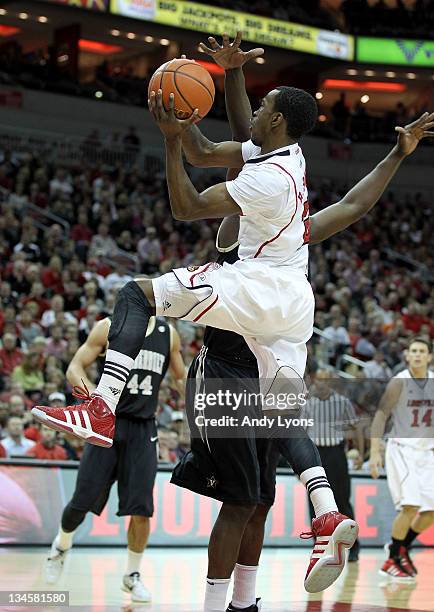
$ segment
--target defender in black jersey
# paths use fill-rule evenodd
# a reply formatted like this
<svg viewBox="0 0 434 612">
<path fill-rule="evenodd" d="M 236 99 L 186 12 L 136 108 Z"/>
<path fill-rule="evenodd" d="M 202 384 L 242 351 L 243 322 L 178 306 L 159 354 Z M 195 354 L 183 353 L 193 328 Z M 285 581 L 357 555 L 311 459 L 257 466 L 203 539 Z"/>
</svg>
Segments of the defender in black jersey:
<svg viewBox="0 0 434 612">
<path fill-rule="evenodd" d="M 208 576 L 224 575 L 224 566 L 220 566 L 218 558 L 225 558 L 225 566 L 228 554 L 227 543 L 241 540 L 235 563 L 235 583 L 244 581 L 241 575 L 246 572 L 252 577 L 256 571 L 262 548 L 267 515 L 275 500 L 276 468 L 281 455 L 286 459 L 297 475 L 306 474 L 322 465 L 318 451 L 304 429 L 300 427 L 290 437 L 280 440 L 246 436 L 234 438 L 206 437 L 199 434 L 195 423 L 195 395 L 202 381 L 219 380 L 221 385 L 230 380 L 230 392 L 240 393 L 245 390 L 255 393 L 259 392 L 258 369 L 256 359 L 242 336 L 229 331 L 216 329 L 208 326 L 205 331 L 203 347 L 192 363 L 187 376 L 186 397 L 186 409 L 192 435 L 191 449 L 175 467 L 171 482 L 200 494 L 224 502 L 210 540 Z M 219 230 L 217 238 L 217 248 L 220 252 L 218 263 L 233 264 L 238 258 L 238 242 L 228 247 L 223 246 Z M 256 612 L 260 610 L 259 600 L 244 609 L 248 612 Z M 316 486 L 330 488 L 325 478 L 316 478 Z M 230 224 L 229 219 L 224 219 L 220 229 Z M 230 605 L 228 612 L 239 609 Z M 250 407 L 243 406 L 242 410 L 250 411 Z M 228 233 L 230 237 L 234 230 L 230 229 Z"/>
<path fill-rule="evenodd" d="M 157 468 L 157 443 L 158 437 L 155 416 L 158 404 L 158 395 L 161 383 L 168 369 L 178 382 L 179 390 L 184 387 L 185 369 L 180 350 L 180 341 L 176 330 L 161 318 L 151 318 L 145 339 L 130 374 L 116 411 L 117 420 L 113 447 L 104 448 L 86 444 L 79 468 L 75 491 L 71 500 L 64 509 L 59 532 L 54 541 L 46 567 L 46 577 L 49 582 L 56 582 L 62 569 L 66 551 L 71 547 L 73 534 L 89 511 L 99 515 L 105 507 L 113 483 L 117 480 L 119 503 L 118 516 L 131 516 L 128 534 L 128 564 L 121 588 L 131 593 L 133 601 L 148 602 L 152 597 L 140 580 L 139 565 L 149 534 L 149 520 L 154 511 L 153 491 Z M 94 385 L 88 380 L 85 369 L 94 362 L 103 363 L 111 320 L 106 318 L 95 325 L 84 345 L 77 351 L 67 371 L 67 377 L 70 383 L 77 386 L 83 381 L 90 390 Z M 115 376 L 118 366 L 114 362 L 111 366 Z M 71 409 L 71 419 L 75 418 Z"/>
</svg>

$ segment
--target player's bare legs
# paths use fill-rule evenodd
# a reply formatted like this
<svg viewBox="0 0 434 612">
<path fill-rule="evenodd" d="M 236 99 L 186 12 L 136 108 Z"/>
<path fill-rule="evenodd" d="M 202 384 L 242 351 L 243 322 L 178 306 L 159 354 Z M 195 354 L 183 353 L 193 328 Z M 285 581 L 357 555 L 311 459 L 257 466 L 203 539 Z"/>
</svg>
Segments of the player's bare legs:
<svg viewBox="0 0 434 612">
<path fill-rule="evenodd" d="M 403 505 L 392 525 L 391 542 L 384 548 L 388 549 L 389 557 L 380 570 L 380 574 L 386 576 L 390 576 L 395 579 L 403 582 L 411 580 L 418 573 L 409 555 L 408 550 L 411 543 L 418 534 L 411 530 L 411 526 L 416 522 L 419 509 L 417 506 Z M 407 537 L 411 538 L 414 533 L 414 537 L 407 544 Z"/>
<path fill-rule="evenodd" d="M 417 535 L 421 533 L 430 527 L 434 524 L 434 510 L 432 511 L 428 511 L 420 512 L 416 518 L 412 522 L 410 529 L 414 531 Z"/>
<path fill-rule="evenodd" d="M 209 559 L 206 591 L 204 608 L 204 612 L 215 612 L 224 610 L 229 585 L 239 554 L 241 541 L 247 525 L 257 507 L 252 505 L 243 506 L 223 503 L 220 512 L 211 534 L 208 552 Z"/>
<path fill-rule="evenodd" d="M 263 545 L 265 530 L 265 524 L 270 509 L 269 505 L 259 504 L 247 524 L 243 536 L 240 547 L 237 561 L 234 572 L 234 589 L 231 602 L 228 611 L 248 609 L 257 603 L 256 594 L 256 582 L 258 567 Z"/>
<path fill-rule="evenodd" d="M 267 505 L 259 504 L 256 508 L 254 513 L 251 517 L 246 527 L 241 544 L 237 561 L 238 564 L 249 566 L 257 566 L 261 555 L 264 538 L 266 520 L 271 507 Z"/>
<path fill-rule="evenodd" d="M 150 531 L 150 519 L 147 517 L 137 515 L 133 515 L 130 520 L 127 538 L 128 536 L 128 546 L 129 550 L 137 554 L 142 554 L 146 547 L 149 539 Z"/>
<path fill-rule="evenodd" d="M 406 505 L 402 507 L 400 512 L 395 519 L 392 526 L 392 538 L 402 542 L 406 535 L 410 527 L 418 512 L 419 508 L 415 506 Z"/>
<path fill-rule="evenodd" d="M 405 571 L 413 577 L 417 575 L 417 570 L 409 554 L 409 550 L 415 540 L 422 532 L 431 527 L 434 523 L 434 511 L 426 511 L 418 513 L 418 507 L 414 506 L 403 506 L 400 512 L 395 519 L 392 526 L 392 542 L 387 545 L 389 552 L 389 558 L 400 563 Z"/>
<path fill-rule="evenodd" d="M 127 537 L 128 539 L 128 558 L 126 571 L 123 577 L 123 583 L 122 590 L 131 594 L 133 601 L 150 602 L 152 598 L 150 593 L 142 583 L 140 577 L 140 566 L 145 549 L 147 545 L 150 533 L 150 518 L 143 516 L 133 515 L 130 520 Z"/>
</svg>

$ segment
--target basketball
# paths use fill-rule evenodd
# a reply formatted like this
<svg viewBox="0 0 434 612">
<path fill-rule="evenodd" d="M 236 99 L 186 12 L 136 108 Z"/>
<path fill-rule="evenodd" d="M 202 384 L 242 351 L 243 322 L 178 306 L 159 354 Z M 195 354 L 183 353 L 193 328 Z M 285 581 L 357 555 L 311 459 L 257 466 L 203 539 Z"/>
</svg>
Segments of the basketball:
<svg viewBox="0 0 434 612">
<path fill-rule="evenodd" d="M 174 96 L 175 115 L 180 119 L 187 119 L 197 107 L 199 119 L 205 117 L 210 110 L 214 101 L 215 91 L 214 83 L 208 71 L 193 60 L 183 59 L 173 59 L 159 67 L 150 80 L 148 91 L 148 97 L 153 90 L 156 94 L 161 88 L 163 96 L 163 103 L 166 111 L 169 107 L 169 97 L 172 92 Z"/>
</svg>

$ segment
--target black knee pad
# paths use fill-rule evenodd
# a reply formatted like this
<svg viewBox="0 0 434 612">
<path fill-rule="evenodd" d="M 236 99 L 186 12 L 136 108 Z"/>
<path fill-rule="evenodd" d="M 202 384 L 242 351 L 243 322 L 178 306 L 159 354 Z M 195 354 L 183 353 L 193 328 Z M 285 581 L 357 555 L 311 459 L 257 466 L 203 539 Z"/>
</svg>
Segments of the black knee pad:
<svg viewBox="0 0 434 612">
<path fill-rule="evenodd" d="M 84 520 L 87 512 L 80 511 L 72 507 L 69 503 L 65 508 L 63 512 L 61 522 L 61 526 L 64 531 L 68 533 L 75 531 L 78 527 Z"/>
<path fill-rule="evenodd" d="M 130 327 L 131 331 L 134 335 L 134 328 L 136 323 L 141 322 L 148 319 L 155 314 L 155 309 L 150 303 L 144 293 L 135 281 L 129 281 L 118 293 L 108 337 L 109 343 L 117 338 L 121 332 L 125 331 L 125 325 L 128 319 L 131 323 Z"/>
<path fill-rule="evenodd" d="M 289 436 L 278 441 L 278 447 L 281 454 L 287 461 L 298 476 L 306 470 L 312 467 L 322 466 L 321 458 L 317 448 L 306 432 L 303 427 L 294 427 Z"/>
</svg>

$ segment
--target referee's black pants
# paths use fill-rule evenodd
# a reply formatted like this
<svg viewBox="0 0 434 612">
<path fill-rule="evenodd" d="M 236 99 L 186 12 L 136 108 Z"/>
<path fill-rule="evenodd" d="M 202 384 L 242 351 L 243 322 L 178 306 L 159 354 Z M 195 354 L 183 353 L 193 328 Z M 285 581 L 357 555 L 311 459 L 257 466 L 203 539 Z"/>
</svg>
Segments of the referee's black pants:
<svg viewBox="0 0 434 612">
<path fill-rule="evenodd" d="M 349 474 L 344 442 L 334 446 L 317 446 L 320 455 L 323 467 L 334 495 L 339 512 L 354 520 L 354 511 L 350 501 L 351 489 L 351 479 Z M 312 520 L 315 516 L 313 506 L 309 499 L 309 507 Z M 356 541 L 355 548 L 360 547 Z"/>
</svg>

